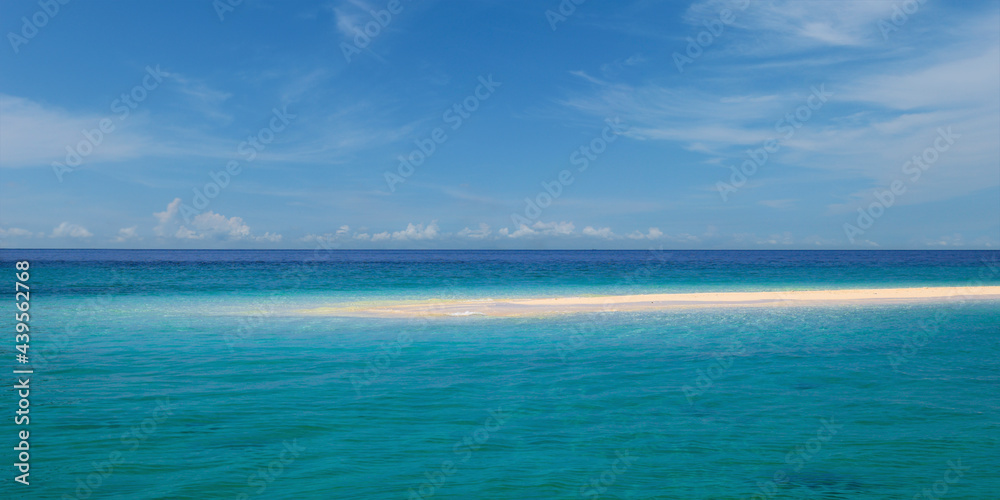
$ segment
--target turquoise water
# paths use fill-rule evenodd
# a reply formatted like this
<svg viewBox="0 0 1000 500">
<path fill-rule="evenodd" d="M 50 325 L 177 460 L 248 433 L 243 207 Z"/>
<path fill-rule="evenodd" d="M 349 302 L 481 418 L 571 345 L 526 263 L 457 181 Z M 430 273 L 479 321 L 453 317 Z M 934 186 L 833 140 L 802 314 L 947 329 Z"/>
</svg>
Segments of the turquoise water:
<svg viewBox="0 0 1000 500">
<path fill-rule="evenodd" d="M 298 317 L 288 311 L 306 304 L 422 297 L 470 298 L 668 291 L 755 290 L 1000 284 L 999 252 L 123 252 L 4 250 L 0 255 L 13 283 L 13 260 L 31 260 L 31 486 L 14 483 L 15 468 L 8 466 L 2 480 L 4 498 L 277 498 L 540 498 L 774 498 L 996 498 L 1000 483 L 1000 302 L 948 300 L 936 304 L 587 314 L 546 319 L 454 318 L 432 320 Z M 17 445 L 16 427 L 8 416 L 0 427 L 8 450 Z M 8 390 L 2 404 L 12 416 L 18 399 Z M 4 343 L 3 359 L 13 360 L 13 342 Z"/>
</svg>

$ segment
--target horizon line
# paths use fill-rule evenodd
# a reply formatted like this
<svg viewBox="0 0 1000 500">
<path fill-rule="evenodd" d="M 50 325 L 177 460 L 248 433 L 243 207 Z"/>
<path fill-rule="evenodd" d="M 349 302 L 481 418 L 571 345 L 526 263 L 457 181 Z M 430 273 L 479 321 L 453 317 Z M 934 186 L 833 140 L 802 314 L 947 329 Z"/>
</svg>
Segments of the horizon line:
<svg viewBox="0 0 1000 500">
<path fill-rule="evenodd" d="M 47 248 L 43 247 L 23 248 L 4 248 L 0 247 L 0 251 L 45 250 L 49 251 L 60 250 L 80 251 L 84 250 L 95 251 L 103 250 L 114 251 L 315 251 L 319 250 L 328 251 L 457 251 L 468 252 L 505 251 L 527 251 L 538 252 L 561 251 L 587 252 L 606 251 L 634 251 L 638 252 L 653 251 L 675 251 L 679 252 L 708 251 L 755 251 L 766 252 L 789 251 L 807 251 L 811 252 L 834 251 L 856 251 L 860 252 L 903 251 L 919 252 L 930 251 L 991 251 L 1000 252 L 1000 248 L 938 248 L 924 249 L 902 248 L 869 248 L 865 249 L 849 248 L 796 248 L 776 249 L 746 248 L 695 248 L 691 249 L 665 248 L 657 249 L 653 248 L 641 249 L 628 248 L 622 249 L 584 249 L 562 248 L 539 249 L 515 248 L 473 248 L 469 249 L 457 248 L 304 248 L 109 248 L 105 247 L 97 248 Z"/>
</svg>

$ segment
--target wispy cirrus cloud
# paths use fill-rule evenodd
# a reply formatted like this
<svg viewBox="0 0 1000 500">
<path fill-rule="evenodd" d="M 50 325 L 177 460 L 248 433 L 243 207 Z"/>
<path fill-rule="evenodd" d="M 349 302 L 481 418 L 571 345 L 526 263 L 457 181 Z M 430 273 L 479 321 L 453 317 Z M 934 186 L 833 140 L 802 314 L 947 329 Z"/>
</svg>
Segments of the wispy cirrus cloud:
<svg viewBox="0 0 1000 500">
<path fill-rule="evenodd" d="M 339 3 L 337 6 L 330 6 L 329 9 L 334 13 L 335 19 L 335 28 L 343 38 L 352 38 L 362 31 L 363 24 L 371 19 L 369 12 L 375 10 L 372 6 L 361 0 L 347 0 Z"/>
<path fill-rule="evenodd" d="M 736 13 L 731 29 L 743 31 L 730 36 L 753 35 L 752 43 L 741 39 L 723 41 L 744 55 L 760 56 L 804 51 L 822 47 L 854 47 L 883 42 L 877 26 L 879 20 L 889 18 L 896 0 L 847 0 L 839 2 L 808 2 L 789 0 L 755 1 L 745 0 L 703 0 L 692 3 L 685 15 L 685 20 L 692 25 L 699 26 L 708 19 L 717 19 L 724 8 Z"/>
<path fill-rule="evenodd" d="M 77 113 L 24 98 L 0 93 L 0 128 L 3 132 L 0 136 L 0 167 L 50 166 L 51 162 L 57 161 L 64 162 L 67 155 L 67 148 L 76 149 L 81 142 L 87 142 L 91 152 L 86 158 L 87 162 L 104 161 L 119 161 L 137 158 L 147 154 L 154 141 L 149 137 L 119 124 L 110 134 L 98 131 L 100 122 L 110 116 L 93 113 Z M 82 132 L 87 132 L 96 139 L 91 139 Z"/>
<path fill-rule="evenodd" d="M 914 187 L 900 203 L 905 205 L 954 198 L 998 184 L 996 166 L 998 159 L 995 137 L 1000 136 L 1000 93 L 1000 41 L 996 27 L 1000 20 L 995 10 L 962 19 L 964 29 L 926 43 L 926 50 L 899 58 L 899 47 L 886 43 L 878 29 L 878 22 L 889 19 L 897 2 L 753 2 L 711 50 L 741 50 L 740 71 L 701 77 L 708 85 L 697 85 L 698 77 L 662 75 L 636 79 L 594 78 L 577 71 L 584 87 L 559 102 L 564 108 L 596 118 L 613 114 L 632 125 L 626 134 L 637 139 L 671 143 L 703 156 L 705 165 L 733 165 L 745 160 L 746 151 L 770 139 L 780 139 L 781 150 L 768 158 L 768 175 L 754 178 L 755 185 L 779 183 L 805 169 L 824 172 L 825 178 L 849 179 L 861 188 L 839 194 L 838 201 L 829 205 L 831 213 L 852 209 L 872 196 L 872 189 L 898 178 L 904 161 L 922 152 L 939 127 L 949 127 L 962 136 L 961 144 L 948 152 L 947 167 L 927 177 L 935 179 Z M 828 103 L 790 136 L 783 137 L 777 125 L 806 101 L 812 88 L 817 86 L 833 94 Z M 695 25 L 740 2 L 708 0 L 694 3 L 686 16 Z M 796 69 L 809 66 L 808 74 L 824 74 L 824 80 L 802 81 Z M 818 58 L 803 49 L 825 47 L 837 56 Z M 935 15 L 925 4 L 918 15 Z M 907 39 L 919 47 L 921 39 Z"/>
</svg>

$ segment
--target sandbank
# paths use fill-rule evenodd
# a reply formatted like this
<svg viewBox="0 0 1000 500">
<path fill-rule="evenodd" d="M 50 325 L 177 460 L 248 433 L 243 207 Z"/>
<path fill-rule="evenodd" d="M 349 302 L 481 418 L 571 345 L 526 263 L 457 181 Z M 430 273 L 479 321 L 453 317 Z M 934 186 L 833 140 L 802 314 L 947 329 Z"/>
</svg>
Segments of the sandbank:
<svg viewBox="0 0 1000 500">
<path fill-rule="evenodd" d="M 544 298 L 465 300 L 405 301 L 327 306 L 296 311 L 304 315 L 329 316 L 402 317 L 449 316 L 453 317 L 476 316 L 510 317 L 624 311 L 648 311 L 691 308 L 752 307 L 893 304 L 932 302 L 957 302 L 969 300 L 1000 300 L 1000 286 L 975 286 L 971 287 L 941 287 L 775 291 L 682 293 Z"/>
</svg>

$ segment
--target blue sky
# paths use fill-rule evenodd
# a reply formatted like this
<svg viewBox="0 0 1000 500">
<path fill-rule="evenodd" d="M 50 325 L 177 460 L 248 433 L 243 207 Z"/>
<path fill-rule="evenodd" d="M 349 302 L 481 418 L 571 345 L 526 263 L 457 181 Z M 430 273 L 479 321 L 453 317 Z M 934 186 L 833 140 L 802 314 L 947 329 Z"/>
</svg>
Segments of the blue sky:
<svg viewBox="0 0 1000 500">
<path fill-rule="evenodd" d="M 0 245 L 7 247 L 187 248 L 897 248 L 1000 248 L 1000 4 L 995 1 L 761 1 L 631 2 L 349 0 L 329 2 L 230 1 L 51 2 L 0 3 L 0 182 Z"/>
</svg>

